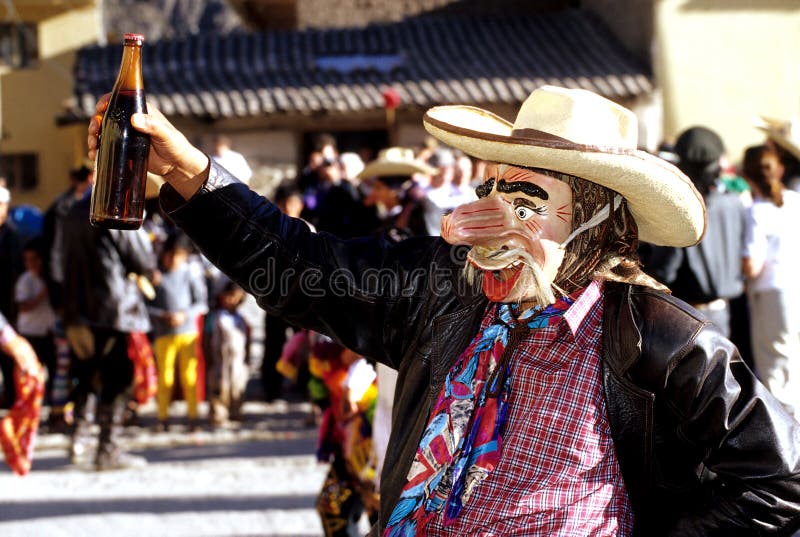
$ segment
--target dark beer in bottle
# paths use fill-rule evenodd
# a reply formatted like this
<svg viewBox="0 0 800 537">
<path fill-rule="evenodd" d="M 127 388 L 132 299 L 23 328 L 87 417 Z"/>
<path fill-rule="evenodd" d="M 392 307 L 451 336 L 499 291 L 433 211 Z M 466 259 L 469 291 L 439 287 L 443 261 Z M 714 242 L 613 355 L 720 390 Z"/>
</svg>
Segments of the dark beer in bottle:
<svg viewBox="0 0 800 537">
<path fill-rule="evenodd" d="M 124 46 L 120 70 L 101 124 L 96 165 L 95 183 L 92 192 L 90 220 L 94 226 L 112 229 L 136 229 L 141 226 L 143 218 L 150 138 L 132 127 L 130 120 L 133 113 L 147 113 L 143 81 L 141 56 L 143 35 L 129 33 L 124 35 Z"/>
</svg>

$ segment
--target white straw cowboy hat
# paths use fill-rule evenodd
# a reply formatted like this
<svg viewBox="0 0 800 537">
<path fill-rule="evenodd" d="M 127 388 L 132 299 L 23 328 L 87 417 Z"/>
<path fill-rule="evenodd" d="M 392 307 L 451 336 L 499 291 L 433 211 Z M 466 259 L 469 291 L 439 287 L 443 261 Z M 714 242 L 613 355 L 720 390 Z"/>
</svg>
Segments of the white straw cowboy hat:
<svg viewBox="0 0 800 537">
<path fill-rule="evenodd" d="M 364 178 L 386 176 L 412 175 L 418 173 L 429 175 L 433 175 L 437 173 L 436 169 L 415 158 L 413 150 L 408 148 L 398 147 L 390 147 L 380 151 L 377 159 L 368 163 L 357 177 Z"/>
<path fill-rule="evenodd" d="M 659 158 L 637 149 L 637 119 L 631 111 L 594 93 L 585 90 L 543 86 L 532 93 L 522 105 L 513 124 L 488 111 L 468 106 L 440 106 L 428 110 L 423 121 L 427 131 L 445 143 L 479 159 L 520 166 L 541 168 L 569 174 L 597 183 L 621 194 L 626 200 L 638 227 L 640 239 L 654 244 L 681 247 L 696 244 L 704 234 L 706 222 L 704 201 L 688 177 L 674 166 Z"/>
<path fill-rule="evenodd" d="M 754 120 L 754 125 L 759 129 L 765 132 L 769 138 L 800 160 L 800 126 L 797 121 L 775 119 L 762 116 L 757 116 Z"/>
</svg>

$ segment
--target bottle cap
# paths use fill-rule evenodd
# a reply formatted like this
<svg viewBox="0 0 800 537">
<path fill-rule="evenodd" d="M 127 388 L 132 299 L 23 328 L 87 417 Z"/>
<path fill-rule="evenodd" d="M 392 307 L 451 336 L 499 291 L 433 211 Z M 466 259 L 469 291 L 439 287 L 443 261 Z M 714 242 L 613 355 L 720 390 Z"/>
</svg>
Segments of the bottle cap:
<svg viewBox="0 0 800 537">
<path fill-rule="evenodd" d="M 125 33 L 124 36 L 124 40 L 127 41 L 135 41 L 140 42 L 140 43 L 144 41 L 144 37 L 142 34 L 134 33 Z"/>
</svg>

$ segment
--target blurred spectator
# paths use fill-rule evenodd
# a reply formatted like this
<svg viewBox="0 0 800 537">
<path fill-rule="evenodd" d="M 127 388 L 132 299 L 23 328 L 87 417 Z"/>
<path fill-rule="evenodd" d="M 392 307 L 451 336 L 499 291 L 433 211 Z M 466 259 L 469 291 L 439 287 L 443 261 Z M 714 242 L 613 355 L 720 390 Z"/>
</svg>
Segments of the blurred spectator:
<svg viewBox="0 0 800 537">
<path fill-rule="evenodd" d="M 297 186 L 303 196 L 303 200 L 307 215 L 313 214 L 316 209 L 316 195 L 320 182 L 318 171 L 325 161 L 322 152 L 316 151 L 310 154 L 307 162 L 297 178 Z"/>
<path fill-rule="evenodd" d="M 13 225 L 8 219 L 8 213 L 11 200 L 10 192 L 6 187 L 5 179 L 0 176 L 0 312 L 8 319 L 16 319 L 16 309 L 13 294 L 14 283 L 23 270 L 21 241 Z M 3 392 L 0 396 L 0 408 L 9 408 L 13 405 L 16 395 L 13 377 L 14 363 L 12 359 L 0 350 L 0 372 L 3 378 Z"/>
<path fill-rule="evenodd" d="M 372 418 L 377 395 L 375 370 L 364 358 L 320 335 L 312 334 L 310 367 L 315 387 L 311 390 L 314 402 L 322 407 L 323 413 L 319 433 L 317 456 L 320 462 L 330 463 L 330 467 L 317 500 L 317 507 L 326 537 L 333 537 L 357 535 L 357 526 L 365 507 L 371 523 L 377 522 L 378 506 L 378 495 L 375 488 L 375 461 L 372 455 Z"/>
<path fill-rule="evenodd" d="M 128 335 L 133 332 L 149 332 L 151 327 L 143 297 L 134 278 L 129 278 L 129 274 L 152 275 L 155 269 L 155 260 L 149 240 L 144 230 L 131 231 L 107 230 L 91 226 L 89 222 L 90 194 L 88 190 L 83 198 L 75 202 L 64 221 L 64 262 L 63 311 L 67 338 L 73 355 L 72 376 L 76 381 L 70 398 L 75 407 L 76 424 L 70 446 L 71 460 L 78 460 L 87 446 L 87 436 L 91 429 L 90 415 L 85 412 L 90 394 L 97 395 L 96 419 L 99 425 L 99 443 L 95 459 L 95 467 L 100 470 L 140 466 L 147 463 L 144 459 L 125 453 L 120 446 L 122 420 L 130 395 L 133 378 L 133 364 L 128 355 Z"/>
<path fill-rule="evenodd" d="M 314 151 L 321 153 L 322 159 L 330 162 L 339 161 L 339 155 L 336 138 L 332 134 L 326 133 L 321 133 L 316 138 L 314 142 Z"/>
<path fill-rule="evenodd" d="M 48 288 L 43 277 L 43 265 L 41 251 L 41 241 L 33 240 L 26 244 L 23 250 L 23 256 L 25 271 L 18 279 L 15 285 L 15 300 L 17 304 L 18 314 L 16 326 L 19 333 L 29 341 L 47 372 L 47 379 L 45 391 L 45 403 L 49 405 L 52 401 L 52 388 L 56 370 L 56 358 L 53 334 L 56 318 L 49 299 Z"/>
<path fill-rule="evenodd" d="M 448 148 L 438 147 L 426 163 L 436 169 L 436 173 L 431 175 L 429 185 L 425 192 L 425 196 L 430 203 L 426 203 L 426 213 L 425 218 L 428 235 L 439 236 L 442 216 L 456 207 L 457 200 L 453 191 L 453 179 L 456 174 L 456 161 L 452 150 Z"/>
<path fill-rule="evenodd" d="M 166 431 L 168 424 L 169 409 L 175 382 L 176 363 L 186 404 L 190 430 L 197 429 L 198 405 L 198 357 L 197 353 L 198 319 L 207 309 L 207 291 L 205 283 L 197 271 L 193 270 L 188 261 L 193 248 L 191 241 L 179 231 L 167 238 L 159 257 L 161 271 L 155 286 L 155 298 L 147 305 L 153 324 L 154 352 L 158 369 L 158 390 L 157 395 L 159 428 Z"/>
<path fill-rule="evenodd" d="M 47 395 L 50 399 L 50 411 L 47 425 L 54 429 L 59 429 L 67 425 L 65 420 L 68 416 L 64 414 L 70 389 L 70 352 L 62 321 L 62 291 L 64 279 L 64 222 L 74 204 L 85 197 L 92 187 L 94 176 L 93 168 L 94 162 L 86 159 L 81 166 L 70 170 L 68 174 L 69 182 L 68 188 L 56 197 L 44 213 L 42 231 L 43 277 L 47 284 L 50 302 L 56 313 L 57 318 L 54 333 L 54 343 L 56 359 L 56 371 L 48 370 L 48 391 Z"/>
<path fill-rule="evenodd" d="M 756 126 L 767 134 L 766 144 L 777 153 L 783 168 L 782 183 L 791 190 L 800 191 L 800 131 L 800 126 L 797 120 L 782 120 L 764 117 L 757 117 Z"/>
<path fill-rule="evenodd" d="M 380 151 L 377 159 L 369 163 L 361 173 L 364 184 L 364 189 L 369 191 L 363 202 L 368 206 L 376 206 L 380 223 L 377 230 L 385 235 L 393 242 L 398 242 L 411 236 L 427 235 L 427 230 L 425 217 L 427 200 L 421 196 L 415 195 L 413 178 L 415 174 L 432 175 L 436 170 L 415 158 L 413 150 L 400 147 L 392 147 Z"/>
<path fill-rule="evenodd" d="M 740 176 L 736 167 L 731 161 L 727 153 L 724 153 L 720 159 L 721 172 L 720 175 L 720 186 L 722 191 L 737 194 L 744 207 L 749 207 L 752 203 L 752 196 L 749 185 L 745 179 Z"/>
<path fill-rule="evenodd" d="M 319 231 L 327 232 L 342 238 L 350 238 L 361 236 L 374 226 L 374 217 L 364 206 L 359 192 L 353 183 L 344 180 L 342 168 L 339 162 L 325 159 L 316 171 L 316 184 L 311 201 L 315 209 L 312 211 L 304 210 L 302 217 L 310 222 Z M 304 202 L 309 200 L 308 192 L 304 197 Z"/>
<path fill-rule="evenodd" d="M 341 154 L 340 159 L 339 158 L 342 167 L 343 178 L 357 187 L 359 182 L 359 177 L 365 165 L 363 160 L 357 153 L 351 152 L 346 152 Z"/>
<path fill-rule="evenodd" d="M 737 195 L 721 191 L 719 183 L 721 170 L 721 158 L 724 154 L 724 146 L 720 137 L 710 129 L 703 127 L 691 127 L 679 136 L 674 147 L 678 167 L 690 178 L 705 200 L 707 211 L 707 227 L 705 235 L 701 242 L 694 246 L 685 248 L 654 246 L 644 261 L 645 271 L 670 288 L 674 295 L 692 305 L 717 325 L 725 335 L 729 337 L 731 319 L 730 300 L 739 297 L 744 290 L 740 259 L 744 235 L 744 208 Z"/>
<path fill-rule="evenodd" d="M 800 418 L 800 306 L 800 282 L 796 276 L 800 267 L 800 236 L 797 232 L 797 216 L 800 212 L 800 194 L 785 188 L 782 182 L 783 168 L 778 154 L 770 145 L 748 147 L 744 152 L 743 173 L 752 188 L 754 201 L 747 214 L 743 269 L 747 279 L 747 289 L 751 315 L 753 347 L 756 372 L 762 381 L 796 418 Z"/>
<path fill-rule="evenodd" d="M 276 368 L 281 356 L 283 348 L 287 338 L 287 330 L 293 327 L 281 318 L 273 316 L 267 313 L 264 318 L 264 327 L 265 339 L 260 372 L 265 401 L 271 402 L 283 397 L 282 388 L 283 378 Z M 303 211 L 303 199 L 298 190 L 290 184 L 281 184 L 273 195 L 273 202 L 282 212 L 294 218 L 299 218 Z M 316 231 L 312 225 L 307 222 L 312 231 Z"/>
<path fill-rule="evenodd" d="M 281 374 L 285 378 L 296 387 L 306 388 L 309 378 L 301 378 L 301 372 L 308 372 L 309 344 L 308 330 L 298 330 L 292 336 L 284 345 L 278 362 L 275 367 Z"/>
<path fill-rule="evenodd" d="M 94 172 L 89 162 L 69 172 L 69 187 L 55 199 L 45 213 L 43 227 L 43 242 L 45 269 L 44 274 L 50 290 L 51 303 L 58 310 L 61 305 L 61 290 L 64 279 L 64 221 L 75 203 L 84 198 L 91 188 L 94 180 Z"/>
<path fill-rule="evenodd" d="M 477 200 L 477 195 L 472 185 L 472 181 L 474 165 L 471 157 L 459 150 L 454 152 L 456 161 L 455 172 L 452 181 L 452 203 L 454 203 L 454 207 Z"/>
<path fill-rule="evenodd" d="M 374 160 L 375 156 L 375 150 L 371 147 L 366 145 L 362 145 L 357 149 L 357 154 L 363 164 L 372 160 Z"/>
<path fill-rule="evenodd" d="M 429 161 L 439 147 L 439 143 L 437 139 L 431 135 L 427 135 L 424 140 L 423 146 L 419 150 L 417 154 L 417 158 L 421 161 L 425 162 L 429 162 Z"/>
<path fill-rule="evenodd" d="M 429 202 L 413 179 L 420 174 L 429 177 L 435 174 L 436 170 L 415 157 L 413 150 L 400 147 L 392 147 L 380 151 L 377 159 L 366 166 L 361 175 L 364 179 L 363 183 L 369 191 L 364 203 L 379 206 L 378 213 L 381 219 L 381 225 L 378 231 L 390 241 L 399 242 L 411 236 L 428 235 L 425 220 L 425 207 Z M 376 400 L 373 421 L 372 447 L 375 460 L 375 485 L 377 490 L 380 484 L 380 477 L 391 431 L 393 402 L 397 377 L 397 371 L 379 362 L 375 367 L 378 394 Z"/>
<path fill-rule="evenodd" d="M 284 213 L 294 218 L 300 218 L 304 208 L 303 199 L 300 191 L 290 183 L 283 183 L 277 187 L 272 198 L 273 203 Z M 306 224 L 312 227 L 312 231 L 316 231 L 307 221 Z"/>
<path fill-rule="evenodd" d="M 249 362 L 250 332 L 248 325 L 238 310 L 245 298 L 245 291 L 231 280 L 222 287 L 216 298 L 217 305 L 205 318 L 203 343 L 207 372 L 206 378 L 210 405 L 210 421 L 212 426 L 221 425 L 230 420 L 240 420 L 246 385 L 249 378 L 248 366 Z M 278 376 L 276 371 L 273 376 Z"/>
<path fill-rule="evenodd" d="M 307 163 L 301 172 L 298 177 L 298 187 L 305 197 L 310 191 L 312 195 L 315 193 L 319 183 L 319 177 L 318 173 L 321 167 L 328 165 L 335 162 L 339 162 L 339 156 L 336 139 L 333 135 L 327 133 L 323 133 L 316 136 L 313 142 L 312 150 L 308 157 Z M 304 199 L 308 209 L 313 211 L 317 208 L 313 200 Z"/>
<path fill-rule="evenodd" d="M 248 184 L 253 174 L 251 169 L 244 156 L 240 153 L 232 149 L 232 141 L 228 136 L 222 135 L 217 135 L 214 139 L 214 146 L 213 153 L 211 158 L 227 170 L 243 183 Z"/>
</svg>

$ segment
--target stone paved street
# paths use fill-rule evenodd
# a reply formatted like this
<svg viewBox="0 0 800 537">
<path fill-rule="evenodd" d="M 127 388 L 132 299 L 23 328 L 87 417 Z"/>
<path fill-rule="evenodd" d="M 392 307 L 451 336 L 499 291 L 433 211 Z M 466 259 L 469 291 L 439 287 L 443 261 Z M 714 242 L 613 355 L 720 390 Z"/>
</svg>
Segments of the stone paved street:
<svg viewBox="0 0 800 537">
<path fill-rule="evenodd" d="M 241 427 L 189 433 L 180 419 L 167 433 L 153 433 L 154 409 L 152 403 L 141 411 L 141 427 L 128 427 L 126 441 L 133 452 L 147 458 L 150 464 L 144 469 L 100 473 L 93 471 L 88 463 L 71 465 L 66 457 L 67 437 L 62 434 L 44 434 L 39 436 L 33 470 L 24 478 L 16 477 L 4 464 L 0 469 L 0 533 L 3 537 L 114 536 L 220 537 L 225 536 L 318 536 L 323 534 L 313 505 L 326 470 L 313 457 L 317 429 L 309 421 L 310 404 L 304 403 L 249 403 L 245 405 L 246 420 Z"/>
</svg>

